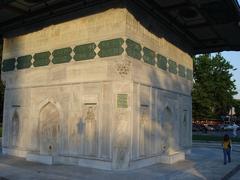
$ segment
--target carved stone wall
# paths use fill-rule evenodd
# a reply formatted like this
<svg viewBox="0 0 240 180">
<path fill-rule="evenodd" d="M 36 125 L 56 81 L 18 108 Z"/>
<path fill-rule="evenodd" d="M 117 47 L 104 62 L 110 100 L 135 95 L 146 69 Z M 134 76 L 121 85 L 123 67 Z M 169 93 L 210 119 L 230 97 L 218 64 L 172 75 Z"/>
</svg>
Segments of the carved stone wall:
<svg viewBox="0 0 240 180">
<path fill-rule="evenodd" d="M 40 125 L 39 134 L 40 150 L 40 154 L 51 155 L 57 155 L 58 153 L 59 143 L 58 141 L 60 129 L 59 118 L 59 113 L 55 105 L 51 103 L 49 103 L 43 107 L 40 113 Z"/>
<path fill-rule="evenodd" d="M 97 104 L 91 103 L 93 104 L 84 104 L 84 108 L 83 112 L 84 116 L 83 120 L 84 128 L 84 140 L 85 144 L 84 153 L 86 156 L 95 156 L 96 158 L 98 151 L 98 133 L 97 128 L 98 130 L 97 108 Z"/>
<path fill-rule="evenodd" d="M 15 111 L 12 118 L 12 132 L 11 130 L 12 134 L 12 145 L 13 147 L 18 146 L 20 133 L 20 121 L 19 116 L 17 111 Z"/>
<path fill-rule="evenodd" d="M 53 25 L 35 32 L 17 37 L 4 39 L 4 45 L 2 71 L 2 80 L 6 81 L 4 116 L 4 123 L 3 152 L 23 157 L 33 154 L 38 157 L 53 156 L 56 163 L 73 164 L 109 169 L 128 169 L 134 166 L 139 167 L 147 163 L 157 162 L 167 151 L 180 150 L 180 146 L 184 148 L 191 146 L 191 108 L 192 64 L 191 57 L 179 48 L 170 43 L 164 37 L 157 37 L 146 29 L 125 9 L 111 9 L 103 12 L 60 24 Z"/>
</svg>

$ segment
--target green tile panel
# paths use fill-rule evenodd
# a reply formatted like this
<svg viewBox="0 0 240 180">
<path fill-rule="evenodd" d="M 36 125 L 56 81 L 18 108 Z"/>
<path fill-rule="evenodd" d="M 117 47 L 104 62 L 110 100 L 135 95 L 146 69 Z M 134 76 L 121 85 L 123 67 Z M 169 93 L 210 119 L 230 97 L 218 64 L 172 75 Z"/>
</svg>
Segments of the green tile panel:
<svg viewBox="0 0 240 180">
<path fill-rule="evenodd" d="M 155 52 L 148 48 L 144 47 L 143 50 L 143 54 L 144 52 L 143 58 L 144 62 L 149 63 L 147 64 L 155 65 Z"/>
<path fill-rule="evenodd" d="M 34 60 L 33 65 L 34 67 L 47 66 L 50 62 L 50 57 L 51 53 L 48 51 L 46 52 L 37 53 L 33 56 Z"/>
<path fill-rule="evenodd" d="M 98 46 L 100 50 L 98 53 L 99 57 L 105 57 L 116 56 L 121 55 L 124 51 L 123 47 L 122 46 L 124 42 L 125 41 L 121 38 L 116 38 L 118 39 L 114 39 L 103 41 L 101 41 Z"/>
<path fill-rule="evenodd" d="M 167 62 L 168 62 L 166 57 L 159 54 L 157 54 L 157 66 L 161 69 L 166 71 L 167 69 Z"/>
<path fill-rule="evenodd" d="M 16 59 L 14 58 L 9 59 L 3 60 L 2 65 L 2 71 L 4 72 L 13 71 L 15 69 L 15 65 Z"/>
<path fill-rule="evenodd" d="M 126 39 L 126 54 L 131 57 L 135 59 L 141 60 L 143 57 L 144 62 L 154 66 L 156 62 L 155 61 L 155 56 L 157 59 L 157 67 L 161 69 L 177 75 L 177 74 L 181 77 L 185 78 L 192 81 L 193 77 L 193 71 L 187 68 L 180 64 L 178 64 L 174 61 L 169 59 L 169 60 L 164 56 L 160 54 L 157 54 L 152 50 L 146 47 L 142 48 L 141 44 L 138 43 L 130 39 Z M 53 64 L 67 63 L 71 61 L 72 57 L 71 54 L 73 50 L 74 53 L 73 59 L 76 61 L 81 61 L 86 60 L 93 59 L 97 56 L 95 50 L 97 46 L 94 42 L 92 43 L 84 44 L 76 46 L 72 51 L 72 47 L 68 47 L 54 50 L 52 53 L 53 58 L 52 61 Z M 102 41 L 98 44 L 99 50 L 98 54 L 101 58 L 121 55 L 124 51 L 123 45 L 125 41 L 121 38 L 113 39 Z M 15 68 L 15 62 L 17 61 L 17 69 L 23 69 L 30 68 L 32 64 L 31 59 L 32 61 L 32 55 L 22 56 L 17 58 L 17 60 L 14 58 L 4 60 L 2 63 L 2 72 L 13 71 Z M 50 60 L 51 52 L 47 51 L 45 52 L 36 53 L 33 57 L 34 61 L 33 62 L 33 67 L 49 66 Z M 122 95 L 119 95 L 119 102 L 122 102 L 121 99 L 126 99 L 126 97 Z"/>
<path fill-rule="evenodd" d="M 192 81 L 193 77 L 193 71 L 191 69 L 187 69 L 186 73 L 186 77 L 187 79 Z"/>
<path fill-rule="evenodd" d="M 30 68 L 32 64 L 31 59 L 32 61 L 32 56 L 30 55 L 25 55 L 27 56 L 22 56 L 17 58 L 17 69 L 23 69 Z"/>
<path fill-rule="evenodd" d="M 178 74 L 179 76 L 184 78 L 186 75 L 186 68 L 182 65 L 179 64 L 178 67 Z"/>
<path fill-rule="evenodd" d="M 142 57 L 141 52 L 142 48 L 140 44 L 132 40 L 128 39 L 126 41 L 127 47 L 126 49 L 127 55 L 133 58 L 140 60 Z"/>
<path fill-rule="evenodd" d="M 128 108 L 128 95 L 126 94 L 117 94 L 117 107 L 120 108 Z"/>
<path fill-rule="evenodd" d="M 67 48 L 63 48 L 55 50 L 54 50 L 52 54 L 53 56 L 52 63 L 55 64 L 65 63 L 69 62 L 72 58 L 71 55 L 72 49 L 69 47 L 65 47 Z"/>
<path fill-rule="evenodd" d="M 96 45 L 95 43 L 88 43 L 90 44 L 79 45 L 75 47 L 73 51 L 74 51 L 75 54 L 73 58 L 74 58 L 75 61 L 80 61 L 85 60 L 94 59 L 94 58 L 96 55 L 95 51 Z"/>
<path fill-rule="evenodd" d="M 169 67 L 168 68 L 169 72 L 175 74 L 177 74 L 177 66 L 176 62 L 172 60 L 168 60 Z"/>
</svg>

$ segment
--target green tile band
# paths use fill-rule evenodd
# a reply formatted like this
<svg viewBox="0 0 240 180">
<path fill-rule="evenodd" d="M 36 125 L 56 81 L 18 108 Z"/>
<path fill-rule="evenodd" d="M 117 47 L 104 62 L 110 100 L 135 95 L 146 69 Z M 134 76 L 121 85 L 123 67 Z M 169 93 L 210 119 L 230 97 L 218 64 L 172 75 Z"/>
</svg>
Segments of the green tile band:
<svg viewBox="0 0 240 180">
<path fill-rule="evenodd" d="M 125 41 L 121 38 L 117 38 L 117 39 L 108 40 L 104 41 L 101 41 L 98 46 L 100 50 L 98 54 L 100 58 L 101 57 L 105 57 L 116 56 L 121 55 L 124 51 L 123 47 L 122 46 L 124 42 Z"/>
<path fill-rule="evenodd" d="M 53 58 L 52 63 L 55 64 L 65 63 L 69 62 L 72 58 L 71 55 L 72 49 L 69 47 L 65 48 L 58 49 L 53 51 L 52 56 L 53 54 Z"/>
<path fill-rule="evenodd" d="M 37 53 L 33 56 L 34 60 L 33 65 L 34 67 L 47 66 L 50 62 L 50 57 L 51 53 L 48 51 L 46 52 Z"/>
<path fill-rule="evenodd" d="M 181 77 L 185 78 L 192 81 L 193 77 L 193 71 L 187 68 L 180 64 L 177 64 L 174 60 L 169 60 L 164 56 L 160 54 L 156 55 L 154 51 L 146 47 L 142 48 L 141 44 L 138 43 L 130 39 L 126 39 L 126 54 L 132 58 L 140 60 L 143 52 L 143 58 L 144 62 L 155 66 L 155 55 L 157 58 L 157 67 L 163 70 L 168 70 L 169 73 L 177 74 Z M 76 46 L 73 50 L 69 47 L 54 50 L 52 53 L 53 58 L 52 61 L 53 64 L 57 64 L 70 62 L 72 58 L 71 53 L 74 52 L 73 60 L 77 61 L 81 61 L 90 59 L 94 59 L 96 56 L 95 48 L 97 47 L 95 43 L 87 43 L 89 44 L 84 44 Z M 102 41 L 98 44 L 99 50 L 98 54 L 101 58 L 121 55 L 124 51 L 123 45 L 125 41 L 121 38 L 111 39 L 111 40 Z M 47 51 L 46 52 L 36 53 L 33 57 L 34 61 L 33 62 L 33 67 L 48 66 L 50 62 L 51 52 Z M 30 68 L 32 64 L 31 60 L 33 56 L 28 55 L 26 56 L 22 56 L 17 58 L 17 69 L 23 69 Z M 2 72 L 12 71 L 15 69 L 15 65 L 16 59 L 12 58 L 10 59 L 3 60 L 2 65 Z"/>
<path fill-rule="evenodd" d="M 22 56 L 17 58 L 17 69 L 23 69 L 30 68 L 32 64 L 31 60 L 32 58 L 32 56 L 30 55 L 25 55 L 27 56 Z"/>
<path fill-rule="evenodd" d="M 172 60 L 168 60 L 169 68 L 168 69 L 170 73 L 177 74 L 177 66 L 176 62 Z"/>
<path fill-rule="evenodd" d="M 166 71 L 167 69 L 167 58 L 159 54 L 157 54 L 157 66 L 161 69 Z"/>
<path fill-rule="evenodd" d="M 74 51 L 75 54 L 73 58 L 74 58 L 75 61 L 79 61 L 93 59 L 96 55 L 95 51 L 96 45 L 95 43 L 88 43 L 90 44 L 79 45 L 75 47 L 73 51 Z"/>
<path fill-rule="evenodd" d="M 15 69 L 15 65 L 16 59 L 14 58 L 10 58 L 12 59 L 7 59 L 2 62 L 2 71 L 4 72 L 13 71 Z"/>
<path fill-rule="evenodd" d="M 186 74 L 187 79 L 192 81 L 193 77 L 193 71 L 191 69 L 187 69 Z"/>
<path fill-rule="evenodd" d="M 143 50 L 143 54 L 144 52 L 143 58 L 144 62 L 149 63 L 147 64 L 155 65 L 155 52 L 148 48 L 144 47 Z"/>
<path fill-rule="evenodd" d="M 178 75 L 181 77 L 185 78 L 186 76 L 186 68 L 182 65 L 179 64 L 178 67 Z"/>
<path fill-rule="evenodd" d="M 128 39 L 126 41 L 127 47 L 126 49 L 127 55 L 133 58 L 140 60 L 142 57 L 141 52 L 142 48 L 140 44 L 135 42 L 135 41 Z"/>
</svg>

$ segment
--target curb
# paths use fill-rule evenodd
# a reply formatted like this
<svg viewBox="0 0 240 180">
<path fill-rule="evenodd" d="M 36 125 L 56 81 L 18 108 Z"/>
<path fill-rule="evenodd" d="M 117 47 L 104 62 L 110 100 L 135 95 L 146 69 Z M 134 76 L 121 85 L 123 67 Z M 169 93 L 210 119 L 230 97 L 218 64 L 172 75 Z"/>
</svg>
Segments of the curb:
<svg viewBox="0 0 240 180">
<path fill-rule="evenodd" d="M 204 147 L 211 148 L 222 149 L 221 143 L 217 142 L 219 143 L 214 142 L 208 143 L 210 142 L 193 142 L 192 145 L 192 147 Z M 233 146 L 232 151 L 236 152 L 240 152 L 240 144 L 236 143 L 238 144 L 233 143 L 232 146 L 232 148 Z"/>
</svg>

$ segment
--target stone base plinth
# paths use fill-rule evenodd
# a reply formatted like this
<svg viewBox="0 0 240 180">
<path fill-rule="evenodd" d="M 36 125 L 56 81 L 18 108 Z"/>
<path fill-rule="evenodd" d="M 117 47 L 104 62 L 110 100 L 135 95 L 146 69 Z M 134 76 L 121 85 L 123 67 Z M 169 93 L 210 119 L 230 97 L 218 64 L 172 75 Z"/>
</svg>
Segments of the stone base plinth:
<svg viewBox="0 0 240 180">
<path fill-rule="evenodd" d="M 169 155 L 163 155 L 155 156 L 150 158 L 137 160 L 130 163 L 130 169 L 136 169 L 148 166 L 159 163 L 168 164 L 173 164 L 179 161 L 185 160 L 185 153 L 181 152 L 176 152 L 176 153 Z"/>
<path fill-rule="evenodd" d="M 173 153 L 169 155 L 164 155 L 160 156 L 159 162 L 161 163 L 168 164 L 173 164 L 179 161 L 184 160 L 185 160 L 185 153 L 181 152 L 177 152 Z"/>
<path fill-rule="evenodd" d="M 44 155 L 33 154 L 29 154 L 26 156 L 26 160 L 28 161 L 37 162 L 49 165 L 52 165 L 53 163 L 53 158 L 52 156 Z"/>
<path fill-rule="evenodd" d="M 5 154 L 13 156 L 25 158 L 27 154 L 27 151 L 23 150 L 15 149 L 6 148 L 2 148 L 2 153 Z"/>
</svg>

